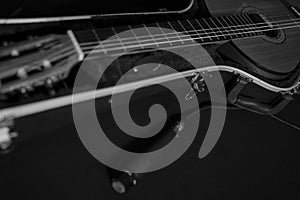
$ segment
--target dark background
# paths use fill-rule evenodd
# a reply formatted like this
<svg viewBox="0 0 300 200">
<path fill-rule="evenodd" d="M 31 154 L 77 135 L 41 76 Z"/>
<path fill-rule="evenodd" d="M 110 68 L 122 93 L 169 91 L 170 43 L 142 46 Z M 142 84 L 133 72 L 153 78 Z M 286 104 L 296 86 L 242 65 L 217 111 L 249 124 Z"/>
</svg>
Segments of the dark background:
<svg viewBox="0 0 300 200">
<path fill-rule="evenodd" d="M 1 173 L 1 194 L 12 199 L 150 199 L 280 199 L 299 199 L 300 174 L 299 170 L 300 136 L 299 132 L 267 116 L 263 116 L 246 111 L 238 110 L 230 110 L 227 114 L 225 126 L 220 139 L 210 154 L 203 159 L 199 159 L 197 155 L 205 132 L 205 126 L 200 126 L 198 134 L 193 144 L 181 158 L 166 168 L 155 172 L 146 174 L 139 179 L 139 184 L 124 195 L 118 195 L 111 189 L 109 180 L 104 166 L 92 157 L 82 145 L 73 125 L 63 126 L 56 130 L 19 145 L 15 151 L 8 155 L 1 157 L 0 161 Z M 297 113 L 300 108 L 299 99 L 287 107 L 280 115 L 294 122 L 298 122 Z M 209 110 L 201 112 L 201 125 L 209 123 Z M 44 132 L 56 125 L 49 123 L 49 127 L 41 127 L 37 124 L 31 125 Z M 62 120 L 67 116 L 61 116 Z"/>
</svg>

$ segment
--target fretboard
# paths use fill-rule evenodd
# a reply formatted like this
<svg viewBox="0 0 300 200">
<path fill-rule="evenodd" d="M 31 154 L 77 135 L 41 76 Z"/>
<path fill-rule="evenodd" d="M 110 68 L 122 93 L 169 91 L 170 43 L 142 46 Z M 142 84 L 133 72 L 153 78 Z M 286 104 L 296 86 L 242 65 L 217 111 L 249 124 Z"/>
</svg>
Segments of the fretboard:
<svg viewBox="0 0 300 200">
<path fill-rule="evenodd" d="M 167 48 L 190 45 L 197 43 L 203 44 L 242 38 L 259 36 L 264 34 L 262 29 L 260 27 L 263 25 L 257 25 L 257 21 L 253 20 L 253 16 L 243 14 L 239 15 L 223 16 L 210 18 L 194 19 L 186 19 L 171 21 L 135 25 L 131 25 L 116 27 L 102 28 L 75 32 L 75 35 L 84 53 L 86 54 L 93 50 L 100 54 L 106 55 L 113 54 L 121 54 L 125 52 L 130 52 L 131 50 L 157 48 Z M 127 31 L 125 37 L 118 34 L 124 31 Z M 114 35 L 114 39 L 108 39 L 108 38 Z"/>
</svg>

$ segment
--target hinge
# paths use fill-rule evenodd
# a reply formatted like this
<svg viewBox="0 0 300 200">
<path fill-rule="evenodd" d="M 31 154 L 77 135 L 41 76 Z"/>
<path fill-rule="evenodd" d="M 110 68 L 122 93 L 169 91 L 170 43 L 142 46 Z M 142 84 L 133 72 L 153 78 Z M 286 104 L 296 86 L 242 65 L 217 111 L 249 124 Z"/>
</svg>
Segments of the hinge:
<svg viewBox="0 0 300 200">
<path fill-rule="evenodd" d="M 285 96 L 287 95 L 292 96 L 296 95 L 300 93 L 300 82 L 299 82 L 296 87 L 293 88 L 287 91 L 282 91 L 281 94 Z"/>
</svg>

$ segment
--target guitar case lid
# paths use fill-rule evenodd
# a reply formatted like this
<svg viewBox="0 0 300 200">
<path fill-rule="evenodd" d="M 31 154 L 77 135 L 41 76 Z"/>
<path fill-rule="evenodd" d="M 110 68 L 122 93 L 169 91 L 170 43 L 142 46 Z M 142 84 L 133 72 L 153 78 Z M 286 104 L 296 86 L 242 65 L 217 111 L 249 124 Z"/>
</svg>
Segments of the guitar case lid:
<svg viewBox="0 0 300 200">
<path fill-rule="evenodd" d="M 12 0 L 10 1 L 6 1 L 5 6 L 0 6 L 0 19 L 5 20 L 10 19 L 30 19 L 34 20 L 46 18 L 55 18 L 59 17 L 66 18 L 78 19 L 101 15 L 127 14 L 144 13 L 142 14 L 153 13 L 153 14 L 162 12 L 171 13 L 179 13 L 187 11 L 193 4 L 195 0 L 182 0 L 175 3 L 171 0 L 153 0 L 149 1 L 133 0 L 86 0 L 84 1 L 78 0 Z"/>
</svg>

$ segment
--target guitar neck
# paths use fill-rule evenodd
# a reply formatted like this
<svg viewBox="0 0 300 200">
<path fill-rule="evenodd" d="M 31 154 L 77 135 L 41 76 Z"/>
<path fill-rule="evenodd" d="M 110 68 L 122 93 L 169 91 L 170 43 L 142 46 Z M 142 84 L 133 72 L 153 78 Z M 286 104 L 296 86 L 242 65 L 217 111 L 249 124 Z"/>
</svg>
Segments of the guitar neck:
<svg viewBox="0 0 300 200">
<path fill-rule="evenodd" d="M 97 46 L 97 53 L 100 55 L 120 54 L 125 52 L 129 52 L 138 48 L 144 49 L 155 48 L 171 48 L 179 46 L 192 45 L 196 43 L 204 44 L 208 43 L 212 43 L 234 39 L 259 36 L 264 34 L 261 28 L 262 24 L 258 25 L 253 16 L 245 14 L 238 15 L 225 16 L 197 19 L 185 19 L 173 21 L 158 22 L 154 23 L 135 25 L 130 25 L 118 27 L 103 28 L 80 31 L 75 32 L 75 35 L 84 53 L 87 54 Z M 119 34 L 127 30 L 126 34 Z M 113 39 L 108 37 L 113 36 Z"/>
</svg>

